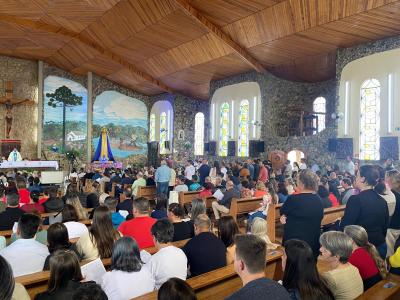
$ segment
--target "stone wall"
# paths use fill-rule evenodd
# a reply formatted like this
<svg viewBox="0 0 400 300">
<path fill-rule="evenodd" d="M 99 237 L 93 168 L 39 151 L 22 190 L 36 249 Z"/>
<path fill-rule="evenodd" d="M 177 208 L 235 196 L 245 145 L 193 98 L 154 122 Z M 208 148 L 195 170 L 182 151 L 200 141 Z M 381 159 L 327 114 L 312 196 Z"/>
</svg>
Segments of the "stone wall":
<svg viewBox="0 0 400 300">
<path fill-rule="evenodd" d="M 218 88 L 242 82 L 258 82 L 261 92 L 261 104 L 262 114 L 261 140 L 265 141 L 266 152 L 261 157 L 266 158 L 269 151 L 274 150 L 281 150 L 288 152 L 294 149 L 300 150 L 304 152 L 310 163 L 316 162 L 320 165 L 324 165 L 332 162 L 334 156 L 327 150 L 328 139 L 336 136 L 335 122 L 330 119 L 331 113 L 335 111 L 336 104 L 335 101 L 335 80 L 331 80 L 318 83 L 306 83 L 292 82 L 278 78 L 269 73 L 261 73 L 252 72 L 238 75 L 218 81 L 212 81 L 210 87 L 210 100 L 214 93 Z M 312 111 L 313 100 L 320 96 L 326 98 L 327 106 L 326 129 L 319 133 L 313 136 L 299 137 L 278 137 L 278 133 L 282 126 L 287 126 L 287 123 L 281 121 L 289 119 L 299 113 L 288 113 L 288 111 L 303 110 L 308 111 Z M 228 157 L 227 161 L 242 159 L 237 157 Z"/>
<path fill-rule="evenodd" d="M 14 90 L 13 95 L 14 99 L 28 99 L 37 102 L 33 105 L 15 105 L 12 109 L 13 119 L 12 128 L 10 134 L 10 139 L 17 139 L 22 141 L 21 150 L 21 155 L 25 158 L 33 159 L 37 157 L 37 139 L 38 117 L 37 105 L 38 97 L 38 65 L 37 61 L 26 60 L 3 56 L 0 56 L 0 97 L 5 96 L 5 81 L 12 81 Z M 0 105 L 0 139 L 5 139 L 5 116 L 6 114 L 5 105 Z"/>
</svg>

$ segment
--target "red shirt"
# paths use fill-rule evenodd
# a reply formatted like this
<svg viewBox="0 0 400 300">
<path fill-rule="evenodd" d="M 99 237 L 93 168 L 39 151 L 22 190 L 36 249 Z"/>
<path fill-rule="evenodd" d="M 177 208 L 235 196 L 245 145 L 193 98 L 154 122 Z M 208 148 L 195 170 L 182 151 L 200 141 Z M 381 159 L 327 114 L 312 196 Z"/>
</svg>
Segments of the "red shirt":
<svg viewBox="0 0 400 300">
<path fill-rule="evenodd" d="M 333 193 L 330 193 L 328 197 L 331 203 L 332 203 L 332 207 L 336 207 L 339 206 L 339 203 L 336 197 Z"/>
<path fill-rule="evenodd" d="M 20 189 L 19 188 L 18 193 L 20 197 L 20 204 L 29 204 L 30 202 L 30 194 L 29 190 L 25 188 L 26 189 L 22 188 L 24 189 Z"/>
<path fill-rule="evenodd" d="M 140 249 L 146 248 L 154 246 L 151 232 L 151 228 L 157 220 L 147 216 L 142 217 L 136 217 L 132 220 L 126 221 L 121 224 L 118 229 L 124 236 L 129 236 L 135 239 Z"/>
<path fill-rule="evenodd" d="M 261 190 L 256 190 L 254 193 L 253 197 L 261 197 L 265 195 L 267 195 L 267 191 Z"/>
<path fill-rule="evenodd" d="M 30 204 L 26 204 L 21 207 L 21 211 L 22 210 L 25 212 L 29 212 L 36 211 L 40 213 L 44 213 L 45 211 L 44 207 L 41 204 L 37 203 L 34 203 Z"/>
<path fill-rule="evenodd" d="M 264 183 L 267 182 L 268 178 L 268 171 L 266 167 L 264 166 L 263 166 L 260 168 L 258 180 Z"/>
<path fill-rule="evenodd" d="M 212 196 L 212 192 L 211 190 L 207 190 L 205 189 L 199 193 L 199 196 L 200 198 L 205 197 L 210 197 Z"/>
<path fill-rule="evenodd" d="M 49 198 L 47 197 L 42 197 L 44 198 L 40 198 L 38 203 L 41 204 L 45 203 Z"/>
<path fill-rule="evenodd" d="M 354 250 L 349 259 L 349 262 L 358 269 L 361 276 L 363 280 L 366 279 L 370 278 L 376 275 L 380 272 L 379 271 L 374 261 L 368 252 L 363 248 L 359 248 L 355 250 Z"/>
</svg>

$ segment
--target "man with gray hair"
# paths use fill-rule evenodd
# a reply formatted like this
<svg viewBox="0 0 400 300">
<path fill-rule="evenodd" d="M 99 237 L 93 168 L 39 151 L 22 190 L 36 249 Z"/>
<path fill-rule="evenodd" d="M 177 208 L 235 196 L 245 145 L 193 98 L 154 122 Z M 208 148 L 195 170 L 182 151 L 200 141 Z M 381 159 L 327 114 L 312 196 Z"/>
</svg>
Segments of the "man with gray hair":
<svg viewBox="0 0 400 300">
<path fill-rule="evenodd" d="M 220 214 L 221 212 L 227 214 L 229 213 L 232 199 L 235 198 L 240 198 L 240 194 L 234 189 L 234 184 L 230 179 L 226 184 L 226 191 L 222 199 L 217 201 L 212 202 L 212 207 L 216 221 L 220 219 Z"/>
<path fill-rule="evenodd" d="M 155 173 L 155 180 L 157 188 L 157 195 L 164 194 L 168 197 L 168 192 L 169 182 L 171 177 L 171 173 L 170 168 L 167 166 L 165 158 L 161 161 L 161 165 L 157 169 Z"/>
<path fill-rule="evenodd" d="M 7 202 L 7 206 L 5 210 L 1 213 L 0 214 L 0 230 L 10 230 L 12 229 L 15 222 L 18 222 L 19 218 L 25 213 L 19 207 L 19 195 L 15 193 L 11 193 L 13 194 L 9 194 L 6 196 Z"/>
<path fill-rule="evenodd" d="M 136 197 L 139 187 L 145 187 L 146 185 L 146 181 L 143 177 L 143 173 L 142 172 L 138 172 L 136 176 L 136 180 L 133 183 L 131 187 L 133 196 L 135 196 Z"/>
<path fill-rule="evenodd" d="M 189 272 L 192 277 L 226 266 L 226 248 L 223 242 L 211 232 L 211 222 L 209 218 L 206 214 L 200 214 L 194 221 L 194 229 L 195 235 L 182 249 L 187 256 L 189 268 Z"/>
</svg>

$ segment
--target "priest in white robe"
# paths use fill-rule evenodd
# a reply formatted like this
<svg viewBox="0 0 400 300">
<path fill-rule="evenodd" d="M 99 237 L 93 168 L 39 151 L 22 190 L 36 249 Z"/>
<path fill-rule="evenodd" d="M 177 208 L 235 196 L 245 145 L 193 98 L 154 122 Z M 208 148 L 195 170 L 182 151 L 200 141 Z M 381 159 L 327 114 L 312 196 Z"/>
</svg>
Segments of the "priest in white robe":
<svg viewBox="0 0 400 300">
<path fill-rule="evenodd" d="M 12 152 L 9 155 L 8 160 L 9 162 L 22 161 L 22 157 L 19 152 L 15 147 Z"/>
</svg>

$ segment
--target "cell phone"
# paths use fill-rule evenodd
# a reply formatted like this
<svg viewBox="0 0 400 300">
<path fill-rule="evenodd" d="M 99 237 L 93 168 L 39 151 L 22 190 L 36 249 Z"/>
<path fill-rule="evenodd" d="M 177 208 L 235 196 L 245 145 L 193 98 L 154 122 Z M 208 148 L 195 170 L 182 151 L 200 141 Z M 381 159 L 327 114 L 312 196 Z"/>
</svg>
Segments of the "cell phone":
<svg viewBox="0 0 400 300">
<path fill-rule="evenodd" d="M 395 286 L 396 286 L 396 284 L 392 282 L 389 282 L 387 283 L 382 287 L 387 288 L 391 288 Z"/>
</svg>

